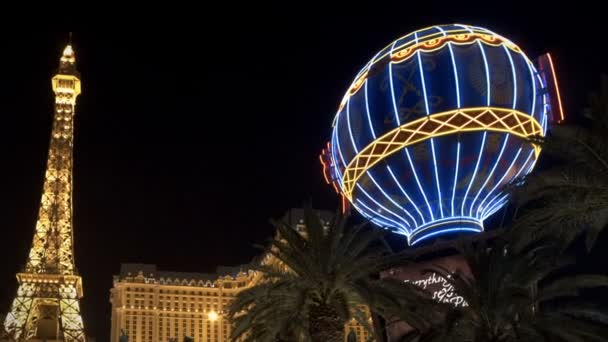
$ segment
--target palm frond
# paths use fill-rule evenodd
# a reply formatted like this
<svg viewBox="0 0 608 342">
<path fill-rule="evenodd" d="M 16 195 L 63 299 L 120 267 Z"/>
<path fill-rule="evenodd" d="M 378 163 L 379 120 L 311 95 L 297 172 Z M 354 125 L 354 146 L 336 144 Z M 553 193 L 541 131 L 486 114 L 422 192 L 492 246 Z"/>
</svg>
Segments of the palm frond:
<svg viewBox="0 0 608 342">
<path fill-rule="evenodd" d="M 582 289 L 608 286 L 608 277 L 599 275 L 560 276 L 560 270 L 573 263 L 573 258 L 558 255 L 560 249 L 551 245 L 539 245 L 517 254 L 508 239 L 497 239 L 490 244 L 478 243 L 466 240 L 458 248 L 470 271 L 470 275 L 454 271 L 439 265 L 433 265 L 422 272 L 427 273 L 432 272 L 444 278 L 453 288 L 455 293 L 464 298 L 469 306 L 462 308 L 428 303 L 429 295 L 411 288 L 401 294 L 398 287 L 404 284 L 384 280 L 384 287 L 397 296 L 376 296 L 376 304 L 381 306 L 380 313 L 397 321 L 404 321 L 414 328 L 414 332 L 402 338 L 413 341 L 560 341 L 566 339 L 570 341 L 595 341 L 606 333 L 608 315 L 596 308 L 586 305 L 563 305 L 565 298 L 579 296 Z M 424 309 L 429 308 L 434 314 L 429 315 Z"/>
<path fill-rule="evenodd" d="M 522 209 L 523 215 L 516 220 L 515 229 L 521 231 L 514 236 L 519 238 L 514 244 L 517 251 L 557 237 L 563 250 L 582 234 L 586 234 L 587 250 L 591 249 L 599 234 L 608 224 L 608 138 L 608 77 L 603 76 L 600 90 L 590 96 L 589 106 L 585 112 L 588 122 L 577 125 L 556 125 L 551 127 L 549 136 L 542 140 L 543 152 L 541 156 L 551 161 L 551 168 L 537 170 L 525 178 L 515 181 L 508 189 L 512 196 L 512 202 L 517 207 Z"/>
<path fill-rule="evenodd" d="M 304 208 L 304 229 L 300 231 L 284 222 L 272 221 L 277 230 L 277 238 L 270 243 L 266 250 L 270 258 L 265 264 L 257 266 L 256 270 L 261 273 L 262 279 L 255 287 L 241 292 L 232 303 L 229 312 L 238 327 L 235 331 L 233 338 L 255 335 L 261 340 L 287 334 L 293 336 L 314 338 L 321 335 L 312 333 L 321 325 L 319 319 L 335 314 L 335 322 L 341 321 L 346 323 L 352 317 L 361 320 L 359 306 L 369 306 L 376 293 L 372 283 L 386 250 L 378 240 L 381 234 L 364 226 L 347 226 L 346 218 L 339 215 L 326 224 L 309 204 Z M 324 317 L 315 317 L 310 310 L 323 313 Z"/>
</svg>

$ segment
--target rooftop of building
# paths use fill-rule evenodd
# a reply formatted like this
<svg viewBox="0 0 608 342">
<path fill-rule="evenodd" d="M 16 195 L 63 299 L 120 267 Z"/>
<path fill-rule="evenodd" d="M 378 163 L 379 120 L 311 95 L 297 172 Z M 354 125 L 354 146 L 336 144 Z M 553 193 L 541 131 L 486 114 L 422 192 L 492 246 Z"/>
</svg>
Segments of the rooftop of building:
<svg viewBox="0 0 608 342">
<path fill-rule="evenodd" d="M 251 269 L 248 264 L 233 266 L 220 266 L 216 267 L 216 271 L 212 273 L 184 272 L 170 271 L 159 270 L 156 265 L 152 264 L 132 263 L 123 263 L 121 265 L 119 277 L 122 278 L 138 276 L 140 274 L 147 278 L 157 278 L 182 279 L 193 280 L 214 281 L 220 278 L 228 276 L 234 278 L 240 273 L 247 272 Z"/>
<path fill-rule="evenodd" d="M 212 283 L 219 279 L 227 277 L 236 278 L 239 274 L 248 273 L 253 270 L 253 265 L 258 264 L 262 261 L 264 255 L 257 255 L 248 263 L 235 266 L 217 266 L 214 273 L 186 272 L 159 270 L 156 264 L 132 263 L 122 263 L 120 269 L 120 274 L 115 276 L 115 279 L 124 279 L 138 276 L 150 279 L 163 279 L 195 281 L 211 282 Z M 290 226 L 300 229 L 304 223 L 304 208 L 292 208 L 287 211 L 281 219 Z M 322 221 L 327 224 L 334 217 L 335 213 L 327 210 L 323 210 L 315 209 Z"/>
</svg>

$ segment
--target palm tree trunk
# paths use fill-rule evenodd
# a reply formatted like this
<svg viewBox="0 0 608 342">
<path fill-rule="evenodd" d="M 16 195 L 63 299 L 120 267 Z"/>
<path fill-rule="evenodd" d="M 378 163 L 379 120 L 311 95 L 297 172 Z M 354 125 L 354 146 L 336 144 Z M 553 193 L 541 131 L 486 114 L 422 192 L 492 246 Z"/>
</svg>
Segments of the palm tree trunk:
<svg viewBox="0 0 608 342">
<path fill-rule="evenodd" d="M 382 317 L 377 314 L 371 312 L 373 326 L 372 324 L 373 330 L 374 340 L 378 342 L 382 342 L 387 341 L 388 338 L 386 334 L 385 321 Z"/>
<path fill-rule="evenodd" d="M 332 306 L 322 304 L 311 307 L 309 319 L 310 323 L 309 330 L 312 342 L 344 342 L 345 336 L 344 327 L 345 323 L 336 310 Z"/>
</svg>

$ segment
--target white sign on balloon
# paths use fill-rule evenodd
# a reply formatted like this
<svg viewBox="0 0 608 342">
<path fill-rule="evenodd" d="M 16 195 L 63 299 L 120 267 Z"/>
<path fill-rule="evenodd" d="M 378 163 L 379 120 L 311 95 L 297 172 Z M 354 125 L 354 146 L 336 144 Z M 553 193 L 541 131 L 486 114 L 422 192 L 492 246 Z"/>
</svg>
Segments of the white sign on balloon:
<svg viewBox="0 0 608 342">
<path fill-rule="evenodd" d="M 454 286 L 443 277 L 435 273 L 432 273 L 426 278 L 413 281 L 409 280 L 404 280 L 405 283 L 411 283 L 422 288 L 422 289 L 427 290 L 427 289 L 432 291 L 432 298 L 440 302 L 452 304 L 456 307 L 467 307 L 468 304 L 463 297 L 457 294 L 454 290 Z"/>
</svg>

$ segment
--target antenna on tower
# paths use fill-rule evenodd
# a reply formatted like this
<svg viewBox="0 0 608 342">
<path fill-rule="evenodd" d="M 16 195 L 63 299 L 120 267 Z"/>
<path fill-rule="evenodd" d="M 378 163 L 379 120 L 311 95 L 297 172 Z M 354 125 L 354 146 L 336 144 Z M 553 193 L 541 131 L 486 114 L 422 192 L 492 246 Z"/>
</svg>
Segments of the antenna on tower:
<svg viewBox="0 0 608 342">
<path fill-rule="evenodd" d="M 70 30 L 69 34 L 69 38 L 68 43 L 70 46 L 72 43 L 72 33 Z"/>
</svg>

